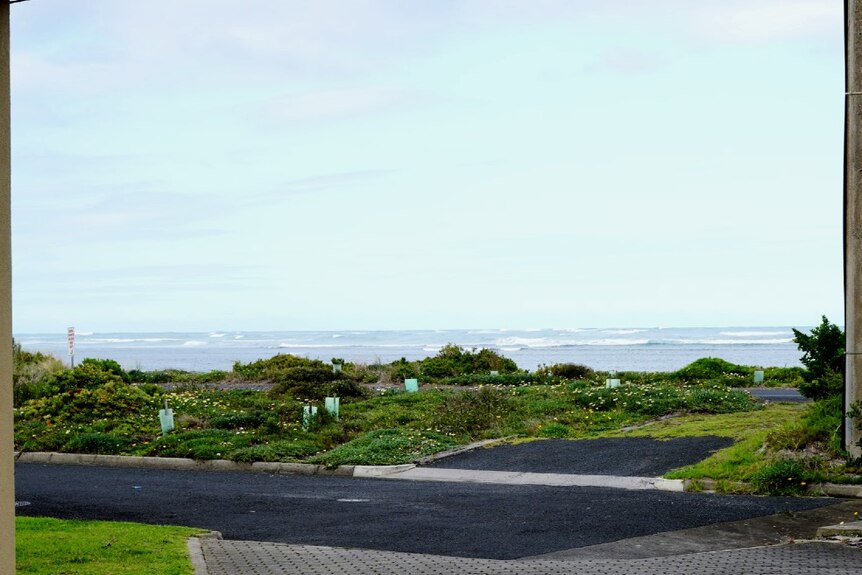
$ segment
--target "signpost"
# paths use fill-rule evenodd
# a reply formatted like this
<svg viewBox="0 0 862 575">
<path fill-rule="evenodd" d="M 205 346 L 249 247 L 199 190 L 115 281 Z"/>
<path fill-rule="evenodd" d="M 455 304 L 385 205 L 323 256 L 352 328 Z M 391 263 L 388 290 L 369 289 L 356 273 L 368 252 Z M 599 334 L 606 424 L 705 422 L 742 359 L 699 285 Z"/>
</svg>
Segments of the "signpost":
<svg viewBox="0 0 862 575">
<path fill-rule="evenodd" d="M 71 360 L 71 367 L 75 368 L 74 367 L 74 355 L 75 335 L 75 331 L 74 327 L 69 327 L 67 330 L 68 343 L 69 347 L 69 353 Z"/>
</svg>

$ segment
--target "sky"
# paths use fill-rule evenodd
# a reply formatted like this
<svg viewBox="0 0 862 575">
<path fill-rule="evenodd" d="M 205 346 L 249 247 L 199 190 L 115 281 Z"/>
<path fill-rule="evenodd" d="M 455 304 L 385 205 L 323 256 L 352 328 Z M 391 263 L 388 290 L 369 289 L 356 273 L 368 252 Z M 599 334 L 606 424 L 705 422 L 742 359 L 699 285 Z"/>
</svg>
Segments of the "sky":
<svg viewBox="0 0 862 575">
<path fill-rule="evenodd" d="M 522 328 L 816 325 L 823 314 L 842 324 L 843 14 L 838 0 L 442 0 L 416 3 L 391 0 L 232 0 L 33 0 L 12 5 L 13 243 L 13 318 L 15 332 L 134 331 Z"/>
</svg>

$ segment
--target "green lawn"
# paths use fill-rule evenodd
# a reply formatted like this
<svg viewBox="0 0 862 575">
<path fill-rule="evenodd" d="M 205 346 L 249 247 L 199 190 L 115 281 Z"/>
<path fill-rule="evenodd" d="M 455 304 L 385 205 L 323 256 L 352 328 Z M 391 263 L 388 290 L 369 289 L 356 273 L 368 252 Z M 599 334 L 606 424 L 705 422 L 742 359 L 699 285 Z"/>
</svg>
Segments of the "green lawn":
<svg viewBox="0 0 862 575">
<path fill-rule="evenodd" d="M 189 537 L 202 531 L 194 528 L 154 526 L 129 523 L 82 521 L 69 521 L 46 518 L 17 517 L 16 522 L 16 573 L 32 575 L 149 575 L 156 573 L 163 575 L 192 575 L 193 571 L 185 543 Z"/>
<path fill-rule="evenodd" d="M 801 404 L 770 404 L 764 410 L 711 415 L 693 414 L 656 422 L 629 432 L 612 431 L 605 436 L 622 437 L 645 436 L 663 439 L 692 436 L 714 435 L 733 438 L 736 442 L 731 446 L 721 450 L 699 463 L 672 471 L 664 476 L 673 479 L 705 479 L 747 481 L 760 469 L 770 461 L 770 454 L 762 449 L 769 433 L 799 421 L 805 409 Z"/>
</svg>

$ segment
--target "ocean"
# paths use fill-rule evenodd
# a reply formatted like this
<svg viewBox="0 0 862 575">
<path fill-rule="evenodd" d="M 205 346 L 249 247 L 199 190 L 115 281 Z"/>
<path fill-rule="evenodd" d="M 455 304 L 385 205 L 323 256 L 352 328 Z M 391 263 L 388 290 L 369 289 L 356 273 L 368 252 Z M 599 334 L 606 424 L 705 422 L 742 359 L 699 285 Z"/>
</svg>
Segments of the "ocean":
<svg viewBox="0 0 862 575">
<path fill-rule="evenodd" d="M 523 369 L 534 370 L 540 365 L 569 362 L 583 364 L 598 370 L 673 371 L 701 357 L 718 357 L 736 363 L 759 366 L 798 366 L 801 354 L 792 340 L 791 327 L 725 327 L 721 328 L 604 328 L 519 330 L 497 329 L 451 330 L 328 331 L 244 331 L 144 333 L 108 333 L 76 332 L 75 361 L 87 358 L 114 359 L 127 369 L 156 370 L 170 368 L 192 371 L 230 370 L 235 360 L 245 363 L 283 353 L 287 353 L 328 361 L 335 357 L 358 363 L 390 362 L 402 358 L 414 360 L 434 355 L 448 342 L 467 348 L 489 348 L 511 358 Z M 25 350 L 48 353 L 69 362 L 67 333 L 16 334 L 15 338 Z M 797 327 L 807 332 L 811 327 Z"/>
</svg>

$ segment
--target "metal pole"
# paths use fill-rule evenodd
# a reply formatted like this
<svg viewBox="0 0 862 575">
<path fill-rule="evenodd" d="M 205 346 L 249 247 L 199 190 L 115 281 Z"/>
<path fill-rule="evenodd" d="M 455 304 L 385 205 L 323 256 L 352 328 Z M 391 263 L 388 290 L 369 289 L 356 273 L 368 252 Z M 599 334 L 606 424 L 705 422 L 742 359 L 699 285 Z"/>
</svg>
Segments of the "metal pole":
<svg viewBox="0 0 862 575">
<path fill-rule="evenodd" d="M 0 575 L 15 575 L 15 511 L 13 443 L 12 337 L 11 274 L 11 218 L 10 214 L 11 178 L 10 77 L 10 35 L 9 4 L 4 1 L 0 6 Z"/>
<path fill-rule="evenodd" d="M 846 367 L 844 404 L 846 409 L 862 399 L 862 228 L 862 132 L 862 40 L 862 0 L 845 0 L 845 74 L 846 78 L 845 113 L 845 138 L 844 203 L 844 249 L 846 356 Z M 862 453 L 859 443 L 862 436 L 858 427 L 862 422 L 855 422 L 845 415 L 844 430 L 845 448 L 852 457 L 861 457 Z"/>
</svg>

